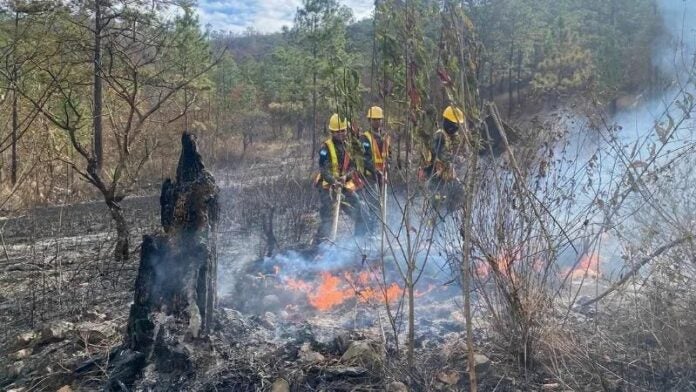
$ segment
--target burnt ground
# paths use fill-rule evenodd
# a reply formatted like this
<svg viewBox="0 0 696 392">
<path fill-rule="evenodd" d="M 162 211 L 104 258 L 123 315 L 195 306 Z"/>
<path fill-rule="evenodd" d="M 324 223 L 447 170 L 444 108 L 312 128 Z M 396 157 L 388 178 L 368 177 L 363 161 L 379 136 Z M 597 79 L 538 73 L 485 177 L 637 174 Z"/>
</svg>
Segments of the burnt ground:
<svg viewBox="0 0 696 392">
<path fill-rule="evenodd" d="M 98 201 L 67 206 L 37 208 L 3 220 L 0 281 L 0 388 L 22 390 L 55 390 L 66 384 L 80 390 L 99 390 L 107 379 L 109 370 L 105 365 L 78 376 L 76 372 L 92 361 L 103 362 L 113 348 L 120 344 L 127 318 L 138 261 L 138 245 L 142 234 L 154 231 L 159 227 L 159 200 L 157 196 L 127 198 L 122 204 L 131 228 L 132 256 L 128 262 L 117 264 L 112 259 L 113 234 L 108 210 Z M 466 375 L 459 370 L 450 372 L 438 379 L 432 369 L 442 368 L 447 358 L 434 354 L 447 347 L 451 355 L 459 350 L 463 328 L 461 316 L 453 313 L 457 306 L 456 301 L 423 301 L 429 316 L 418 319 L 418 356 L 429 365 L 414 374 L 402 373 L 403 358 L 390 360 L 385 368 L 379 359 L 381 377 L 374 377 L 373 369 L 343 365 L 340 359 L 353 340 L 379 342 L 391 333 L 387 317 L 378 301 L 363 302 L 353 299 L 331 309 L 319 311 L 308 306 L 304 294 L 288 292 L 275 277 L 265 278 L 256 267 L 260 249 L 258 235 L 240 228 L 239 188 L 224 188 L 221 192 L 221 218 L 218 244 L 221 305 L 216 343 L 226 365 L 186 386 L 191 390 L 266 390 L 278 376 L 287 379 L 294 390 L 371 390 L 383 390 L 393 381 L 411 379 L 415 390 L 458 390 L 466 385 Z M 256 283 L 266 281 L 266 289 L 254 295 L 244 292 L 248 282 Z M 393 352 L 394 346 L 376 344 L 375 352 Z M 491 383 L 501 389 L 500 377 L 490 377 Z M 402 326 L 398 332 L 402 337 L 405 332 Z M 488 384 L 484 378 L 481 390 Z"/>
<path fill-rule="evenodd" d="M 63 351 L 75 364 L 120 343 L 120 336 L 125 324 L 132 295 L 132 288 L 137 270 L 140 238 L 143 234 L 155 231 L 159 226 L 159 196 L 135 197 L 124 200 L 123 206 L 131 231 L 132 256 L 128 262 L 115 263 L 112 256 L 114 233 L 109 212 L 102 202 L 89 202 L 66 206 L 36 208 L 0 221 L 2 240 L 0 244 L 0 328 L 0 390 L 4 388 L 10 381 L 30 372 L 30 363 L 24 371 L 17 372 L 9 366 L 20 361 L 10 358 L 17 348 L 17 336 L 24 333 L 41 330 L 60 321 L 75 323 L 93 321 L 114 323 L 115 332 L 86 351 L 83 346 L 77 351 L 63 347 L 50 347 L 56 342 L 44 342 L 32 348 L 31 357 L 45 357 L 50 361 L 54 359 L 50 352 Z M 248 243 L 239 239 L 243 236 L 231 222 L 233 189 L 222 189 L 221 196 L 222 207 L 219 251 L 222 260 L 246 260 L 241 254 L 249 252 L 248 258 L 253 256 L 254 248 L 241 245 Z M 34 377 L 41 377 L 46 373 L 46 369 L 34 369 Z M 39 385 L 38 390 L 51 390 L 55 385 L 50 383 L 44 388 Z M 228 265 L 220 265 L 221 271 L 225 271 Z"/>
<path fill-rule="evenodd" d="M 154 195 L 124 199 L 123 204 L 125 215 L 131 229 L 131 243 L 133 247 L 130 261 L 118 266 L 111 260 L 114 232 L 109 213 L 103 203 L 97 201 L 57 207 L 43 207 L 29 210 L 18 216 L 0 220 L 3 244 L 0 253 L 2 269 L 0 273 L 0 322 L 7 327 L 3 332 L 10 333 L 9 329 L 32 327 L 38 322 L 57 317 L 62 308 L 65 312 L 72 312 L 71 302 L 54 306 L 50 303 L 37 303 L 43 299 L 49 301 L 52 294 L 59 298 L 64 294 L 60 290 L 97 294 L 103 290 L 105 294 L 126 294 L 133 281 L 138 262 L 139 243 L 141 235 L 157 230 L 159 226 L 159 197 Z M 253 247 L 233 246 L 241 243 L 242 234 L 237 225 L 233 224 L 231 214 L 235 190 L 224 188 L 221 192 L 221 229 L 219 234 L 221 260 L 239 260 L 237 252 L 248 251 L 253 258 Z M 50 279 L 61 273 L 65 282 L 59 288 Z"/>
<path fill-rule="evenodd" d="M 463 347 L 464 325 L 458 293 L 444 290 L 442 295 L 426 296 L 417 300 L 416 369 L 406 371 L 404 356 L 397 357 L 388 318 L 380 301 L 360 301 L 357 296 L 327 310 L 318 310 L 308 305 L 307 293 L 287 290 L 279 276 L 266 268 L 259 268 L 263 242 L 257 227 L 243 229 L 252 209 L 264 204 L 263 196 L 255 186 L 259 180 L 268 181 L 268 164 L 252 165 L 244 170 L 215 174 L 221 187 L 221 213 L 218 236 L 220 308 L 213 343 L 219 356 L 215 368 L 190 379 L 177 388 L 160 390 L 268 390 L 281 377 L 289 382 L 291 391 L 400 391 L 398 382 L 404 382 L 413 391 L 467 391 L 467 378 Z M 109 375 L 110 351 L 121 343 L 131 301 L 141 235 L 159 229 L 159 197 L 154 195 L 126 199 L 122 204 L 131 229 L 132 258 L 126 263 L 115 263 L 111 255 L 114 242 L 110 216 L 101 201 L 58 207 L 36 208 L 0 221 L 2 237 L 0 258 L 0 389 L 50 391 L 68 385 L 77 390 L 101 390 Z M 526 374 L 521 380 L 515 371 L 510 372 L 488 336 L 485 316 L 476 320 L 475 335 L 479 349 L 485 354 L 480 371 L 480 391 L 510 391 L 536 389 L 546 382 L 544 374 Z M 343 357 L 355 342 L 368 342 L 372 349 L 357 343 L 369 363 L 357 365 Z M 402 343 L 405 333 L 402 297 L 393 305 L 401 311 L 397 333 Z M 287 202 L 297 202 L 296 195 L 285 192 L 281 192 L 270 197 Z M 311 199 L 303 205 L 308 211 L 317 211 Z M 315 282 L 317 276 L 302 275 L 296 277 Z M 352 269 L 365 268 L 356 257 Z"/>
</svg>

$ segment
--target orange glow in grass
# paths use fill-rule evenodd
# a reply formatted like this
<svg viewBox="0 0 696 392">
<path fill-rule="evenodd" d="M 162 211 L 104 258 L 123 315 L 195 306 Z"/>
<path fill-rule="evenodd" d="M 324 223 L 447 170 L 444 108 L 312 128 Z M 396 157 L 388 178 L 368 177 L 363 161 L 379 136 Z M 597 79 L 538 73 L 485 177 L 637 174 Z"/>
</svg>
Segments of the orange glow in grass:
<svg viewBox="0 0 696 392">
<path fill-rule="evenodd" d="M 581 279 L 585 277 L 594 278 L 599 277 L 599 255 L 592 253 L 594 254 L 587 254 L 583 255 L 578 265 L 570 274 L 571 278 L 576 279 Z"/>
<path fill-rule="evenodd" d="M 310 304 L 318 310 L 325 311 L 341 304 L 353 296 L 354 290 L 341 289 L 339 286 L 341 282 L 339 278 L 327 272 L 321 272 L 321 281 L 315 293 L 308 293 L 308 299 Z"/>
<path fill-rule="evenodd" d="M 480 278 L 485 278 L 489 276 L 492 271 L 494 271 L 501 276 L 508 277 L 512 271 L 514 276 L 513 265 L 518 260 L 517 255 L 511 252 L 503 252 L 498 256 L 496 257 L 495 261 L 492 261 L 488 258 L 478 261 L 473 269 L 474 275 Z"/>
<path fill-rule="evenodd" d="M 290 278 L 285 281 L 285 285 L 292 290 L 300 292 L 306 293 L 309 304 L 316 309 L 322 311 L 328 311 L 340 305 L 349 300 L 354 299 L 362 303 L 373 301 L 383 302 L 385 299 L 390 302 L 398 300 L 404 291 L 397 283 L 393 283 L 385 289 L 373 285 L 371 281 L 369 272 L 364 271 L 354 275 L 348 272 L 343 272 L 342 278 L 329 272 L 322 272 L 319 277 L 318 285 L 298 279 L 294 279 Z"/>
<path fill-rule="evenodd" d="M 383 302 L 386 298 L 389 302 L 393 302 L 397 300 L 402 294 L 403 290 L 397 283 L 392 283 L 385 291 L 381 288 L 376 288 L 368 287 L 361 290 L 357 293 L 359 301 L 365 303 L 371 301 L 379 301 Z"/>
</svg>

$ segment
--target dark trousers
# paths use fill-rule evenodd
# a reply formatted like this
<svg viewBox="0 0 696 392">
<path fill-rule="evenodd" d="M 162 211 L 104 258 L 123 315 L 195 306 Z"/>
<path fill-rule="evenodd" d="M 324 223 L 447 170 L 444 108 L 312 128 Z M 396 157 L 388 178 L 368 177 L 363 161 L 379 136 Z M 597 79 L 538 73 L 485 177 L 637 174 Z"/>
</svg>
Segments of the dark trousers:
<svg viewBox="0 0 696 392">
<path fill-rule="evenodd" d="M 376 180 L 368 180 L 363 188 L 360 190 L 359 195 L 363 205 L 364 220 L 368 232 L 373 234 L 378 232 L 378 228 L 381 223 L 380 217 L 382 213 L 382 194 L 383 190 Z"/>
<path fill-rule="evenodd" d="M 334 211 L 336 204 L 336 196 L 335 192 L 328 189 L 320 189 L 320 222 L 318 231 L 315 237 L 315 244 L 330 238 L 334 217 Z M 341 200 L 341 210 L 352 218 L 354 222 L 354 235 L 359 236 L 366 234 L 367 228 L 364 217 L 366 211 L 362 202 L 356 193 L 345 190 L 343 190 Z"/>
<path fill-rule="evenodd" d="M 459 181 L 447 179 L 442 179 L 437 176 L 432 176 L 428 181 L 428 188 L 430 192 L 430 199 L 435 217 L 442 221 L 447 216 L 453 213 L 461 208 L 464 198 L 464 189 L 462 185 Z"/>
</svg>

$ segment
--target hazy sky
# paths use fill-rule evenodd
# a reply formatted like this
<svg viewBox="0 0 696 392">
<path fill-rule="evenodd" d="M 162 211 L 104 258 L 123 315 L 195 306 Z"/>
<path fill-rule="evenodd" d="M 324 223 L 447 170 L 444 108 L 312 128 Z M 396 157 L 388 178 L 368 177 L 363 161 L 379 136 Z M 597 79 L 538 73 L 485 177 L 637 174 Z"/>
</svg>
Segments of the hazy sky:
<svg viewBox="0 0 696 392">
<path fill-rule="evenodd" d="M 199 0 L 198 9 L 201 23 L 204 27 L 209 24 L 213 30 L 223 30 L 235 32 L 242 32 L 249 27 L 261 32 L 278 32 L 283 25 L 291 26 L 296 10 L 301 4 L 302 0 Z M 340 3 L 352 8 L 354 17 L 357 20 L 370 16 L 374 6 L 374 0 L 339 0 Z"/>
</svg>

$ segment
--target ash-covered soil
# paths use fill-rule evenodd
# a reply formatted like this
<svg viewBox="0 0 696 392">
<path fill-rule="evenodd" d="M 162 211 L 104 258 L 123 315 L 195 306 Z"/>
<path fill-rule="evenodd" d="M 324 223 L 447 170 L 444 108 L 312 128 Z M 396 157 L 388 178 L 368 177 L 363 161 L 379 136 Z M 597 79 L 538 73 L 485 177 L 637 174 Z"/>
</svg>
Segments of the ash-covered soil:
<svg viewBox="0 0 696 392">
<path fill-rule="evenodd" d="M 404 339 L 403 296 L 393 301 L 394 312 L 399 311 L 398 327 L 394 329 L 381 301 L 365 301 L 357 294 L 328 309 L 317 309 L 311 306 L 308 293 L 289 290 L 278 276 L 265 275 L 257 268 L 261 264 L 257 236 L 240 228 L 234 189 L 222 189 L 221 197 L 222 210 L 218 245 L 220 277 L 218 327 L 212 339 L 217 354 L 216 363 L 206 374 L 192 377 L 176 388 L 184 390 L 270 390 L 286 382 L 290 390 L 402 390 L 402 382 L 414 385 L 411 390 L 458 390 L 467 384 L 461 356 L 463 325 L 456 298 L 424 298 L 418 311 L 427 317 L 418 317 L 417 356 L 427 365 L 420 374 L 406 374 L 402 372 L 404 357 L 395 357 L 394 334 Z M 109 376 L 109 361 L 116 361 L 112 350 L 122 342 L 138 260 L 138 248 L 134 250 L 130 261 L 118 265 L 112 259 L 113 234 L 108 212 L 101 202 L 94 202 L 58 207 L 37 208 L 3 221 L 2 269 L 0 275 L 0 322 L 3 326 L 0 350 L 0 388 L 13 391 L 54 390 L 67 386 L 73 390 L 101 390 Z M 132 244 L 139 244 L 141 235 L 159 227 L 159 200 L 155 196 L 126 199 L 123 204 L 132 232 Z M 489 371 L 491 360 L 481 355 L 482 371 Z M 431 371 L 443 366 L 450 369 L 438 378 Z M 265 290 L 243 291 L 260 283 L 267 285 Z M 361 269 L 360 258 L 355 259 L 354 271 Z"/>
</svg>

